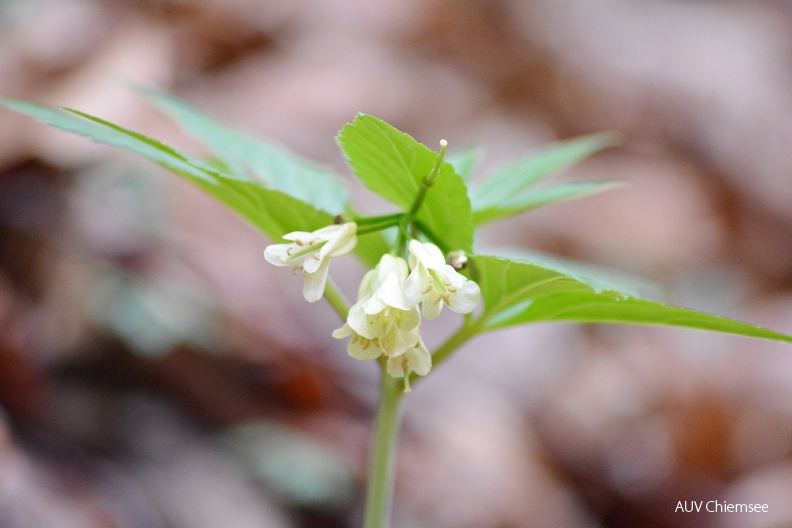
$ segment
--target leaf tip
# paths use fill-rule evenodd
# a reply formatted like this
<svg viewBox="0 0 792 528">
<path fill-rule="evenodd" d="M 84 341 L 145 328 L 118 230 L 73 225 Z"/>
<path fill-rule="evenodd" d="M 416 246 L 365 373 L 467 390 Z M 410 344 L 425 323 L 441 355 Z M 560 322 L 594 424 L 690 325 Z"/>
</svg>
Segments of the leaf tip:
<svg viewBox="0 0 792 528">
<path fill-rule="evenodd" d="M 617 131 L 605 131 L 594 134 L 592 137 L 600 147 L 602 149 L 610 148 L 620 146 L 623 142 L 624 138 L 623 134 Z"/>
</svg>

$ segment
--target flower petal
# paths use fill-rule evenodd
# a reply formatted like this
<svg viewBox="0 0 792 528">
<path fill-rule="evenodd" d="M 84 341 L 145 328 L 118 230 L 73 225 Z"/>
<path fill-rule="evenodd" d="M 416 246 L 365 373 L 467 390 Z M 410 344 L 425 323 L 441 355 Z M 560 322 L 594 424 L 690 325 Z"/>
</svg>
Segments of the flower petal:
<svg viewBox="0 0 792 528">
<path fill-rule="evenodd" d="M 383 353 L 373 340 L 353 335 L 348 344 L 347 351 L 349 356 L 359 360 L 376 359 Z"/>
<path fill-rule="evenodd" d="M 323 238 L 328 241 L 321 251 L 321 256 L 330 256 L 334 257 L 341 256 L 350 252 L 356 247 L 357 241 L 356 233 L 357 229 L 357 225 L 353 222 L 349 222 L 338 226 L 329 226 L 328 231 L 322 234 Z M 319 234 L 324 230 L 320 230 L 315 233 Z M 329 227 L 335 227 L 331 232 Z"/>
<path fill-rule="evenodd" d="M 363 309 L 367 315 L 375 315 L 383 311 L 388 306 L 378 295 L 374 295 L 367 300 L 363 305 Z"/>
<path fill-rule="evenodd" d="M 422 338 L 417 345 L 409 349 L 405 353 L 407 360 L 408 367 L 417 374 L 423 376 L 427 375 L 431 371 L 432 365 L 432 360 L 431 355 L 423 343 Z"/>
<path fill-rule="evenodd" d="M 407 275 L 402 278 L 395 274 L 391 274 L 385 277 L 378 290 L 376 296 L 380 298 L 383 302 L 389 306 L 403 310 L 408 310 L 413 307 L 415 303 L 411 303 L 406 297 L 404 291 L 404 279 Z"/>
<path fill-rule="evenodd" d="M 299 239 L 300 240 L 307 244 L 316 239 L 317 239 L 316 235 L 310 232 L 297 231 L 286 234 L 281 238 L 288 240 L 294 241 Z"/>
<path fill-rule="evenodd" d="M 305 277 L 303 287 L 303 295 L 307 302 L 315 302 L 322 298 L 324 292 L 329 266 L 329 259 L 325 259 L 314 273 L 304 273 Z"/>
<path fill-rule="evenodd" d="M 421 299 L 421 293 L 426 287 L 424 278 L 419 269 L 414 269 L 409 275 L 405 283 L 403 292 L 406 300 L 412 305 L 416 305 Z"/>
<path fill-rule="evenodd" d="M 372 338 L 377 337 L 371 330 L 368 323 L 368 318 L 363 308 L 364 301 L 360 301 L 352 306 L 347 317 L 347 323 L 356 333 L 368 338 Z"/>
<path fill-rule="evenodd" d="M 410 266 L 413 270 L 419 262 L 428 268 L 439 268 L 445 264 L 445 259 L 441 251 L 436 245 L 429 243 L 423 243 L 413 239 L 409 243 L 410 259 Z"/>
<path fill-rule="evenodd" d="M 338 339 L 342 339 L 349 336 L 353 334 L 353 330 L 346 322 L 342 327 L 337 329 L 332 332 L 332 337 Z"/>
<path fill-rule="evenodd" d="M 374 287 L 374 283 L 376 276 L 376 270 L 369 270 L 364 276 L 359 287 L 358 294 L 358 301 L 370 298 L 374 293 L 373 291 Z"/>
<path fill-rule="evenodd" d="M 433 291 L 424 296 L 421 304 L 423 316 L 427 319 L 432 320 L 439 316 L 442 310 L 443 304 L 442 299 Z"/>
<path fill-rule="evenodd" d="M 302 260 L 301 264 L 306 273 L 315 273 L 325 262 L 329 263 L 330 258 L 322 259 L 319 254 L 319 250 L 307 254 L 297 258 Z"/>
<path fill-rule="evenodd" d="M 288 262 L 285 259 L 288 258 L 288 250 L 291 246 L 291 244 L 274 244 L 266 247 L 264 251 L 264 258 L 270 263 L 277 266 L 288 266 L 292 264 Z"/>
<path fill-rule="evenodd" d="M 461 314 L 466 314 L 474 311 L 480 300 L 481 295 L 480 288 L 476 282 L 468 280 L 461 285 L 454 294 L 449 296 L 449 308 L 454 311 Z"/>
<path fill-rule="evenodd" d="M 386 370 L 389 375 L 394 378 L 402 378 L 404 375 L 404 367 L 406 362 L 406 358 L 399 356 L 389 358 L 387 363 Z"/>
</svg>

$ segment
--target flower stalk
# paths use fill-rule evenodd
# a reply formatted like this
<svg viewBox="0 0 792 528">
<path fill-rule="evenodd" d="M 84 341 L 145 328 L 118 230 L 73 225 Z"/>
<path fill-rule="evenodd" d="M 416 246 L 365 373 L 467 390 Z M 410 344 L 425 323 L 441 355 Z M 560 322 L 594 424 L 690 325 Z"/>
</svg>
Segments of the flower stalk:
<svg viewBox="0 0 792 528">
<path fill-rule="evenodd" d="M 409 210 L 403 216 L 399 225 L 399 233 L 394 248 L 395 252 L 401 251 L 406 242 L 410 237 L 408 232 L 408 228 L 415 218 L 422 205 L 427 192 L 434 184 L 443 164 L 447 145 L 447 141 L 443 139 L 439 142 L 441 147 L 438 158 L 431 172 L 422 179 L 418 192 Z"/>
<path fill-rule="evenodd" d="M 395 475 L 395 464 L 402 411 L 402 399 L 403 393 L 402 386 L 399 380 L 388 375 L 383 364 L 381 375 L 381 390 L 380 401 L 375 424 L 367 485 L 366 500 L 363 528 L 386 528 L 390 525 L 390 521 Z"/>
</svg>

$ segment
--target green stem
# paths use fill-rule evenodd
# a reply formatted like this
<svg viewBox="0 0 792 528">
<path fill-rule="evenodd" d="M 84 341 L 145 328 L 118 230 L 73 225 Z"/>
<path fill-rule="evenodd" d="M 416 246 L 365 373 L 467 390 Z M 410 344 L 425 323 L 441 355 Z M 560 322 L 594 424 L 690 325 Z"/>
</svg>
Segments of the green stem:
<svg viewBox="0 0 792 528">
<path fill-rule="evenodd" d="M 364 217 L 357 217 L 352 220 L 357 223 L 358 226 L 367 226 L 372 224 L 376 224 L 387 223 L 392 225 L 396 225 L 400 221 L 404 214 L 405 213 L 394 213 L 394 214 L 378 216 Z"/>
<path fill-rule="evenodd" d="M 434 184 L 443 164 L 447 143 L 442 139 L 439 155 L 435 164 L 431 172 L 421 180 L 418 192 L 410 208 L 402 218 L 399 224 L 399 232 L 392 253 L 401 251 L 401 247 L 406 244 L 409 238 L 408 227 L 414 220 L 425 198 L 427 192 Z"/>
<path fill-rule="evenodd" d="M 342 320 L 346 321 L 350 307 L 350 305 L 335 283 L 329 276 L 326 282 L 324 296 L 332 307 L 333 307 Z"/>
<path fill-rule="evenodd" d="M 357 231 L 357 235 L 363 235 L 379 231 L 400 225 L 400 219 L 374 224 L 367 224 L 363 226 L 358 227 Z"/>
<path fill-rule="evenodd" d="M 405 384 L 387 374 L 384 361 L 381 365 L 381 397 L 376 419 L 367 485 L 365 516 L 363 528 L 388 528 L 390 521 L 390 515 L 395 477 L 394 473 L 399 429 L 401 418 L 401 404 Z M 449 357 L 455 350 L 480 333 L 482 320 L 467 319 L 464 325 L 433 353 L 433 362 L 435 368 Z M 422 379 L 414 374 L 410 378 L 410 382 L 414 383 Z"/>
<path fill-rule="evenodd" d="M 402 384 L 396 379 L 387 374 L 383 364 L 381 386 L 381 397 L 376 419 L 367 485 L 366 504 L 363 528 L 385 528 L 389 527 L 395 476 L 395 463 L 399 428 L 401 417 Z"/>
</svg>

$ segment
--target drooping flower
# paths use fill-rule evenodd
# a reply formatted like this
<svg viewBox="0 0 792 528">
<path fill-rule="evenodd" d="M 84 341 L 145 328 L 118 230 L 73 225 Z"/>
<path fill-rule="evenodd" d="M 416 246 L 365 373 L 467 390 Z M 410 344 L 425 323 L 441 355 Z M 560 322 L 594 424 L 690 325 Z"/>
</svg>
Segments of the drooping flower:
<svg viewBox="0 0 792 528">
<path fill-rule="evenodd" d="M 422 243 L 416 240 L 411 240 L 409 244 L 409 261 L 411 272 L 406 282 L 405 289 L 405 295 L 414 300 L 420 300 L 423 314 L 427 319 L 434 319 L 440 314 L 444 303 L 452 310 L 461 314 L 466 314 L 472 312 L 478 304 L 481 294 L 479 286 L 459 273 L 451 266 L 447 264 L 440 249 L 432 243 Z"/>
<path fill-rule="evenodd" d="M 416 327 L 411 333 L 411 339 L 412 345 L 403 349 L 397 354 L 393 355 L 388 358 L 386 369 L 389 375 L 395 378 L 405 378 L 405 392 L 410 392 L 409 379 L 412 372 L 424 376 L 430 372 L 432 365 L 432 358 L 421 337 L 419 328 Z"/>
<path fill-rule="evenodd" d="M 308 303 L 317 301 L 323 296 L 328 273 L 330 259 L 347 254 L 355 248 L 357 243 L 357 225 L 353 222 L 336 225 L 331 225 L 312 232 L 306 232 L 298 231 L 286 234 L 282 237 L 293 242 L 286 244 L 276 244 L 268 246 L 264 252 L 264 256 L 267 261 L 277 266 L 292 266 L 295 274 L 302 269 L 304 277 L 303 294 Z"/>
<path fill-rule="evenodd" d="M 392 366 L 393 372 L 404 372 L 404 368 L 423 374 L 428 373 L 431 368 L 431 357 L 423 343 L 420 333 L 420 313 L 415 302 L 405 295 L 404 286 L 409 272 L 407 262 L 403 259 L 386 254 L 381 259 L 377 266 L 366 274 L 361 283 L 358 294 L 358 300 L 351 308 L 344 326 L 332 333 L 334 338 L 350 337 L 347 350 L 350 356 L 357 359 L 375 359 L 382 356 L 389 358 L 406 357 L 412 358 L 409 365 L 400 360 L 393 364 L 404 364 L 401 371 Z"/>
<path fill-rule="evenodd" d="M 361 284 L 357 303 L 350 309 L 347 322 L 357 333 L 369 338 L 382 337 L 388 334 L 394 328 L 410 330 L 420 323 L 420 316 L 416 308 L 416 302 L 406 297 L 404 293 L 405 282 L 409 272 L 407 262 L 401 258 L 387 254 L 382 256 L 380 261 L 375 268 L 366 274 Z"/>
</svg>

